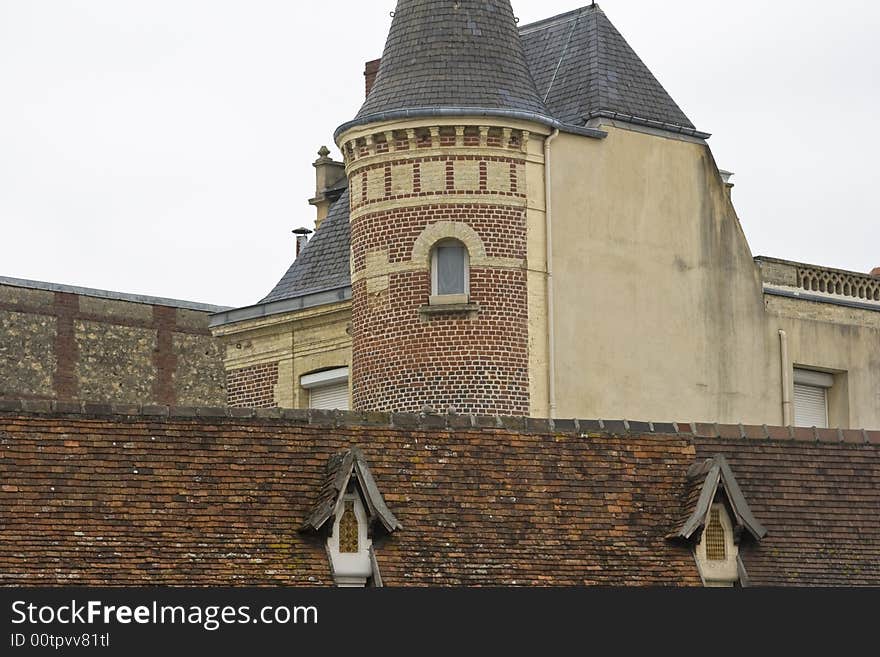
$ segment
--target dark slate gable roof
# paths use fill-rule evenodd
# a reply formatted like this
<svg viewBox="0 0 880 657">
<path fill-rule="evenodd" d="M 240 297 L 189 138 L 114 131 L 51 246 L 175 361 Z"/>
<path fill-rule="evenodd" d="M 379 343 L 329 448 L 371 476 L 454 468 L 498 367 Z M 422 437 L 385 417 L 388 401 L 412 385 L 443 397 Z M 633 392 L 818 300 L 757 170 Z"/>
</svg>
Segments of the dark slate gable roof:
<svg viewBox="0 0 880 657">
<path fill-rule="evenodd" d="M 694 126 L 598 6 L 589 6 L 519 28 L 532 75 L 541 95 L 554 116 L 561 122 L 581 126 L 592 118 L 605 116 L 692 134 L 696 133 Z"/>
<path fill-rule="evenodd" d="M 399 0 L 396 9 L 375 83 L 369 96 L 357 115 L 355 125 L 381 119 L 383 115 L 405 113 L 411 115 L 440 113 L 444 110 L 473 110 L 474 115 L 514 112 L 548 118 L 549 114 L 537 91 L 524 56 L 509 0 L 461 0 L 457 2 L 438 2 L 430 0 Z"/>
<path fill-rule="evenodd" d="M 327 217 L 286 273 L 270 293 L 260 303 L 268 303 L 290 299 L 325 290 L 350 286 L 350 255 L 349 192 L 345 191 L 331 207 Z"/>
</svg>

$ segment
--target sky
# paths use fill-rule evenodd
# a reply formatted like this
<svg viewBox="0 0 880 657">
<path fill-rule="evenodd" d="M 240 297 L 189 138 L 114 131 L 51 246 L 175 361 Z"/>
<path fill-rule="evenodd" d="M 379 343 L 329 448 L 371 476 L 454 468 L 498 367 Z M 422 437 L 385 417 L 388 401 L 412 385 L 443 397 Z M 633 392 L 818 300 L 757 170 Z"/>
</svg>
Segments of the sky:
<svg viewBox="0 0 880 657">
<path fill-rule="evenodd" d="M 354 116 L 363 100 L 363 63 L 381 55 L 395 0 L 340 0 L 319 3 L 283 0 L 0 0 L 0 275 L 233 306 L 256 304 L 274 285 L 293 260 L 295 227 L 313 227 L 314 161 L 322 144 L 332 148 L 333 129 Z M 603 10 L 699 129 L 714 134 L 709 143 L 719 167 L 735 172 L 734 201 L 753 254 L 865 272 L 880 264 L 880 132 L 876 125 L 880 96 L 880 4 L 863 0 L 738 0 L 604 0 Z M 512 0 L 521 25 L 582 6 L 587 0 Z"/>
</svg>

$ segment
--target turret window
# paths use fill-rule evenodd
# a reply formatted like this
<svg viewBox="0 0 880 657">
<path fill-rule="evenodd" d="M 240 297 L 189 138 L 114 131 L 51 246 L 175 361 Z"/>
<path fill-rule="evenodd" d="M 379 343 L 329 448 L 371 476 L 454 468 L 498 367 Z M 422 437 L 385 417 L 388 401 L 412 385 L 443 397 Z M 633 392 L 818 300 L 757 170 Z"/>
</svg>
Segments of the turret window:
<svg viewBox="0 0 880 657">
<path fill-rule="evenodd" d="M 436 244 L 432 252 L 431 262 L 432 292 L 431 303 L 467 303 L 469 290 L 469 257 L 467 249 L 459 240 L 447 239 Z"/>
</svg>

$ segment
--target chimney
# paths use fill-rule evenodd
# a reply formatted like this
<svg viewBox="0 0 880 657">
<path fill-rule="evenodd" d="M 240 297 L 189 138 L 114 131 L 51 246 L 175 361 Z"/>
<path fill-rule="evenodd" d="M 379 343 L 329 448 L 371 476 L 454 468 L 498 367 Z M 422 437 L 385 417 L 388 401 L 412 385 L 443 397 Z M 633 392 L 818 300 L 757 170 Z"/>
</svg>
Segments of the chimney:
<svg viewBox="0 0 880 657">
<path fill-rule="evenodd" d="M 296 236 L 295 257 L 298 258 L 303 248 L 305 247 L 309 240 L 309 236 L 314 232 L 307 228 L 302 227 L 292 231 Z"/>
<path fill-rule="evenodd" d="M 732 195 L 732 191 L 734 184 L 730 182 L 731 178 L 736 174 L 725 170 L 719 170 L 720 174 L 723 182 L 728 199 L 731 199 Z"/>
<path fill-rule="evenodd" d="M 322 146 L 318 153 L 319 157 L 313 164 L 316 170 L 316 196 L 308 202 L 317 208 L 316 229 L 320 228 L 321 224 L 326 217 L 332 204 L 340 195 L 340 189 L 344 190 L 346 173 L 344 163 L 334 161 L 329 156 L 330 151 L 326 146 Z"/>
<path fill-rule="evenodd" d="M 364 74 L 365 78 L 365 97 L 369 95 L 374 85 L 381 61 L 381 59 L 378 59 L 366 62 Z"/>
<path fill-rule="evenodd" d="M 875 267 L 870 273 L 871 276 L 880 278 L 880 267 Z"/>
</svg>

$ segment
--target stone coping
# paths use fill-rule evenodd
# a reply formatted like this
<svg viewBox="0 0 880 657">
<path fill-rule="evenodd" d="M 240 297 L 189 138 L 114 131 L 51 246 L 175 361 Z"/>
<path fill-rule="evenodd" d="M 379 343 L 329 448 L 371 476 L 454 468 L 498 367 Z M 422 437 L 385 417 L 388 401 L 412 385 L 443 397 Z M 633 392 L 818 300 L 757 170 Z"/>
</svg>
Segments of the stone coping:
<svg viewBox="0 0 880 657">
<path fill-rule="evenodd" d="M 657 422 L 593 419 L 550 419 L 522 417 L 362 412 L 303 409 L 163 406 L 157 405 L 81 403 L 44 400 L 0 400 L 0 414 L 47 416 L 78 416 L 89 419 L 111 418 L 144 419 L 152 421 L 167 419 L 184 419 L 288 421 L 296 424 L 335 427 L 376 427 L 427 431 L 438 430 L 496 429 L 530 434 L 619 435 L 675 435 L 699 438 L 740 439 L 873 445 L 880 446 L 880 430 L 826 429 L 761 425 L 727 424 L 692 422 Z"/>
</svg>

